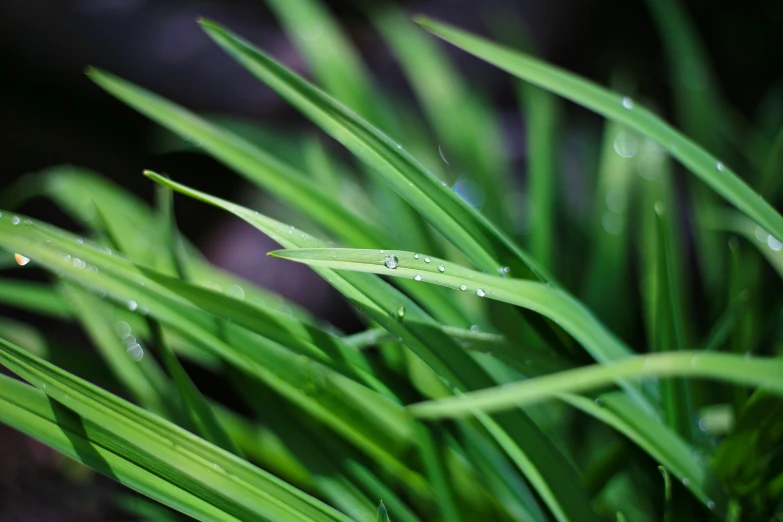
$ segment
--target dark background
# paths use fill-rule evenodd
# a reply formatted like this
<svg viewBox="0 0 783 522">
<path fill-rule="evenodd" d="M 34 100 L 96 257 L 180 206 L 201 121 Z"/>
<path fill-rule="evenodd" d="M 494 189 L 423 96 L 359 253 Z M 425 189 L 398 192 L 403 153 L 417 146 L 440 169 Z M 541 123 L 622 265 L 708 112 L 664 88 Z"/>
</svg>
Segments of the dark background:
<svg viewBox="0 0 783 522">
<path fill-rule="evenodd" d="M 301 62 L 262 1 L 110 0 L 0 0 L 0 115 L 1 143 L 0 192 L 25 173 L 64 163 L 89 167 L 152 202 L 152 184 L 140 174 L 145 167 L 181 176 L 192 186 L 231 199 L 238 199 L 246 187 L 240 178 L 204 155 L 155 152 L 149 143 L 155 126 L 95 86 L 82 72 L 88 64 L 103 68 L 195 110 L 247 117 L 285 129 L 310 128 L 295 112 L 210 42 L 194 21 L 200 16 L 214 19 L 256 43 L 288 65 L 301 70 Z M 486 16 L 513 7 L 526 21 L 541 55 L 550 61 L 606 85 L 613 72 L 622 70 L 632 78 L 640 94 L 655 101 L 666 115 L 670 108 L 669 78 L 657 34 L 643 1 L 621 0 L 498 0 L 486 1 L 435 0 L 403 2 L 411 13 L 424 13 L 487 35 Z M 749 119 L 754 119 L 767 89 L 783 78 L 783 4 L 780 0 L 740 1 L 691 0 L 684 3 L 705 43 L 725 98 Z M 0 520 L 105 520 L 111 517 L 109 494 L 115 488 L 106 481 L 84 483 L 63 477 L 62 464 L 43 447 L 5 428 L 0 429 Z M 356 324 L 344 307 L 327 306 L 335 297 L 308 270 L 292 265 L 281 273 L 263 255 L 275 247 L 244 225 L 203 204 L 178 197 L 177 214 L 181 228 L 213 261 L 289 296 L 350 331 Z M 380 83 L 407 96 L 407 87 L 391 57 L 351 1 L 325 1 L 338 16 Z M 490 93 L 509 136 L 523 135 L 510 80 L 502 73 L 458 51 L 449 50 L 471 80 Z M 72 225 L 47 202 L 36 202 L 21 209 L 26 213 L 68 227 Z M 512 150 L 521 176 L 524 172 L 523 140 L 519 150 Z M 583 110 L 569 106 L 569 118 L 591 119 Z"/>
</svg>

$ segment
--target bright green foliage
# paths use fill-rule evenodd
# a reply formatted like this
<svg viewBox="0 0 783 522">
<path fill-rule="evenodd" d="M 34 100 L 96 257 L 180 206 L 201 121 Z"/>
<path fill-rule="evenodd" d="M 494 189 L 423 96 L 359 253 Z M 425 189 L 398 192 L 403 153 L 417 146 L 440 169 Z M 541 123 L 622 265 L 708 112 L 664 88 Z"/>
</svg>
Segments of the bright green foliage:
<svg viewBox="0 0 783 522">
<path fill-rule="evenodd" d="M 318 0 L 267 0 L 321 88 L 215 22 L 199 22 L 210 39 L 355 156 L 351 164 L 310 132 L 289 137 L 283 148 L 258 130 L 195 113 L 110 73 L 89 69 L 96 84 L 273 196 L 301 218 L 302 229 L 146 170 L 159 192 L 155 210 L 98 174 L 75 167 L 59 167 L 24 177 L 0 199 L 0 268 L 45 271 L 50 283 L 31 283 L 5 275 L 0 280 L 0 304 L 78 324 L 94 347 L 100 364 L 74 364 L 62 342 L 19 321 L 0 319 L 0 363 L 26 382 L 0 375 L 0 420 L 157 502 L 126 495 L 118 503 L 135 516 L 175 521 L 177 511 L 201 520 L 414 522 L 439 521 L 741 520 L 766 520 L 783 516 L 783 398 L 781 299 L 783 219 L 773 206 L 779 202 L 783 131 L 766 129 L 770 144 L 752 129 L 723 130 L 731 119 L 685 11 L 672 0 L 650 2 L 675 79 L 679 131 L 639 103 L 522 53 L 434 21 L 419 20 L 429 32 L 516 76 L 529 139 L 528 186 L 533 208 L 521 213 L 500 126 L 474 82 L 461 77 L 439 43 L 391 7 L 367 13 L 406 74 L 423 115 L 379 89 L 336 20 Z M 245 221 L 283 247 L 270 255 L 307 264 L 359 311 L 367 329 L 347 336 L 289 301 L 210 265 L 175 227 L 173 192 L 210 204 Z M 590 208 L 565 209 L 557 137 L 568 126 L 563 97 L 606 117 Z M 83 237 L 13 212 L 35 196 L 49 198 L 83 228 Z M 193 364 L 231 388 L 247 417 L 212 399 L 212 391 L 187 374 Z M 755 172 L 742 179 L 717 156 L 726 141 L 755 144 L 744 160 Z M 466 170 L 486 201 L 484 212 L 455 185 L 454 169 Z M 672 157 L 694 175 L 687 198 L 678 197 Z M 532 230 L 524 246 L 517 236 L 521 219 L 531 218 Z M 738 208 L 721 207 L 717 195 Z"/>
</svg>

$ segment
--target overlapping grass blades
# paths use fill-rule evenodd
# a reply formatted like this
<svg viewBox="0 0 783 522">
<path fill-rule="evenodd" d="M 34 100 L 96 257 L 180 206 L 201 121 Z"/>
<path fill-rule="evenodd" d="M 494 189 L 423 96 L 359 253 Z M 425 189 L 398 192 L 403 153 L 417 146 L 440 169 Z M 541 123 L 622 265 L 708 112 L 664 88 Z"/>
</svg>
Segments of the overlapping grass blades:
<svg viewBox="0 0 783 522">
<path fill-rule="evenodd" d="M 521 53 L 504 47 L 456 28 L 425 18 L 418 18 L 417 23 L 437 36 L 512 74 L 581 105 L 607 118 L 624 124 L 651 138 L 722 196 L 777 237 L 783 237 L 783 217 L 778 213 L 725 164 L 633 100 L 608 90 L 584 79 Z"/>
</svg>

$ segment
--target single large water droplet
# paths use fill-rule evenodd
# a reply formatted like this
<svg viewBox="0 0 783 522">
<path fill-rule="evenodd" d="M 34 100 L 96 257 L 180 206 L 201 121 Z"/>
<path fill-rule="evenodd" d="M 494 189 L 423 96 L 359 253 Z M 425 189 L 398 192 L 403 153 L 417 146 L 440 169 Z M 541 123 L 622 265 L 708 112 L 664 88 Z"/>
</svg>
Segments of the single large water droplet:
<svg viewBox="0 0 783 522">
<path fill-rule="evenodd" d="M 13 225 L 18 225 L 21 221 L 19 217 L 15 216 L 13 216 L 11 221 Z"/>
<path fill-rule="evenodd" d="M 624 158 L 631 158 L 636 154 L 637 148 L 637 139 L 632 134 L 625 132 L 621 132 L 616 137 L 613 145 L 615 150 L 618 155 Z"/>
<path fill-rule="evenodd" d="M 634 103 L 633 99 L 627 96 L 626 96 L 622 98 L 622 106 L 626 109 L 630 110 L 634 107 Z"/>
<path fill-rule="evenodd" d="M 20 254 L 16 253 L 15 252 L 14 257 L 14 258 L 18 265 L 23 266 L 29 263 L 30 259 Z"/>
<path fill-rule="evenodd" d="M 476 290 L 476 295 L 480 297 L 484 297 L 486 294 L 484 290 L 480 288 Z"/>
<path fill-rule="evenodd" d="M 425 257 L 424 261 L 426 262 L 424 263 L 431 263 L 431 259 L 429 257 Z"/>
<path fill-rule="evenodd" d="M 130 336 L 132 331 L 131 327 L 128 323 L 123 321 L 118 321 L 115 326 L 115 331 L 121 339 L 125 339 Z"/>
<path fill-rule="evenodd" d="M 415 282 L 416 281 L 420 281 L 422 280 L 422 276 L 420 274 L 416 274 L 414 277 Z"/>
<path fill-rule="evenodd" d="M 475 325 L 475 324 L 470 327 L 470 330 L 474 332 L 478 332 L 479 330 L 479 329 L 478 325 Z"/>
<path fill-rule="evenodd" d="M 724 169 L 724 164 L 721 162 L 719 160 L 716 164 L 716 170 L 719 171 L 723 171 Z"/>
<path fill-rule="evenodd" d="M 130 300 L 128 303 L 128 308 L 130 311 L 134 311 L 137 309 L 138 305 L 138 303 L 134 300 Z"/>
<path fill-rule="evenodd" d="M 413 257 L 415 258 L 413 259 L 419 259 L 419 254 L 415 253 Z"/>
<path fill-rule="evenodd" d="M 771 235 L 769 235 L 767 239 L 767 243 L 770 249 L 774 251 L 780 251 L 783 246 L 783 243 Z"/>
<path fill-rule="evenodd" d="M 439 264 L 437 267 L 438 271 L 441 272 L 445 272 L 445 266 L 443 264 Z"/>
<path fill-rule="evenodd" d="M 711 510 L 713 510 L 716 506 L 715 502 L 711 500 L 710 499 L 707 503 L 707 507 Z"/>
<path fill-rule="evenodd" d="M 448 166 L 449 162 L 446 157 L 441 145 L 439 145 L 438 148 L 441 159 L 442 159 Z"/>
<path fill-rule="evenodd" d="M 401 305 L 397 311 L 397 315 L 401 318 L 403 318 L 405 314 L 405 307 Z"/>
<path fill-rule="evenodd" d="M 236 285 L 232 285 L 227 288 L 226 293 L 227 296 L 240 300 L 243 300 L 245 295 L 244 290 L 240 286 Z"/>
<path fill-rule="evenodd" d="M 131 358 L 135 361 L 140 361 L 144 355 L 144 351 L 142 347 L 137 343 L 130 346 L 127 350 L 127 352 Z"/>
<path fill-rule="evenodd" d="M 468 287 L 464 284 L 461 284 L 459 287 L 459 288 L 461 291 L 465 291 L 467 288 Z"/>
<path fill-rule="evenodd" d="M 396 269 L 398 266 L 398 259 L 397 257 L 392 255 L 393 256 L 386 257 L 385 261 L 384 262 L 385 266 L 390 269 Z"/>
</svg>

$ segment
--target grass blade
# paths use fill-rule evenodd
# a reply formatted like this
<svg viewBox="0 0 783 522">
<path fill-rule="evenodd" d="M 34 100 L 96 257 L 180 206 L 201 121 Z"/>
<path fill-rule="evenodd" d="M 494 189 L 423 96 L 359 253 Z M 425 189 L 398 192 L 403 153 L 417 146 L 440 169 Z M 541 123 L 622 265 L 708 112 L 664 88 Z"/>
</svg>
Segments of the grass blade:
<svg viewBox="0 0 783 522">
<path fill-rule="evenodd" d="M 728 167 L 691 140 L 687 138 L 649 111 L 631 100 L 570 73 L 456 28 L 425 18 L 419 18 L 417 23 L 437 36 L 512 74 L 581 105 L 607 118 L 624 124 L 653 139 L 723 197 L 757 222 L 777 238 L 783 238 L 783 218 Z"/>
<path fill-rule="evenodd" d="M 761 387 L 768 391 L 783 395 L 783 360 L 767 358 L 747 358 L 738 355 L 694 352 L 679 352 L 630 357 L 624 360 L 584 367 L 506 385 L 500 388 L 469 393 L 462 396 L 444 398 L 409 406 L 408 410 L 415 416 L 427 419 L 450 418 L 470 415 L 477 411 L 484 412 L 501 411 L 513 407 L 530 405 L 559 393 L 579 392 L 612 384 L 616 379 L 664 377 L 699 377 L 722 380 L 734 384 Z"/>
<path fill-rule="evenodd" d="M 301 210 L 349 243 L 375 246 L 382 245 L 386 234 L 347 211 L 336 201 L 322 197 L 329 190 L 322 190 L 313 179 L 256 147 L 249 142 L 154 94 L 108 73 L 92 68 L 88 74 L 98 85 L 151 119 L 177 133 L 202 141 L 204 150 L 214 157 L 251 181 L 262 187 L 292 206 Z"/>
</svg>

